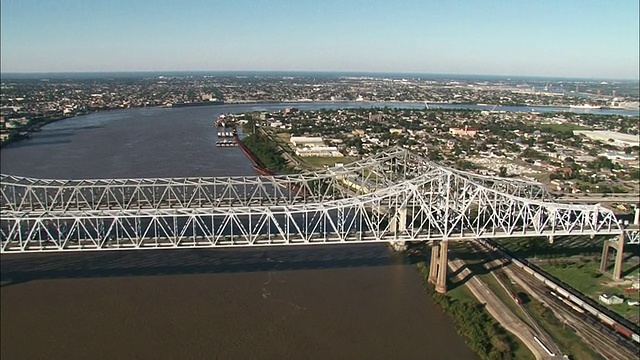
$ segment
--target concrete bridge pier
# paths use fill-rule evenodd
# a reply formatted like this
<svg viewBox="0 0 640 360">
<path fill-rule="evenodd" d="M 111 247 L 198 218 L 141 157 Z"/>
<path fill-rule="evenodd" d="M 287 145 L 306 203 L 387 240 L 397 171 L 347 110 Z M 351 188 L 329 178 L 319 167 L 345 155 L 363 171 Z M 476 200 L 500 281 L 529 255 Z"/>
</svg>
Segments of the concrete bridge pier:
<svg viewBox="0 0 640 360">
<path fill-rule="evenodd" d="M 434 284 L 436 283 L 437 279 L 437 264 L 439 257 L 440 252 L 439 243 L 438 241 L 431 241 L 431 253 L 429 273 L 428 282 Z"/>
<path fill-rule="evenodd" d="M 602 273 L 606 273 L 608 262 L 609 253 L 612 248 L 616 251 L 616 255 L 612 277 L 615 280 L 621 280 L 621 274 L 623 258 L 625 238 L 624 239 L 624 234 L 620 234 L 617 240 L 608 240 L 604 242 L 603 247 L 603 251 L 601 261 L 600 270 Z"/>
<path fill-rule="evenodd" d="M 401 252 L 407 250 L 407 246 L 405 242 L 403 241 L 390 241 L 389 243 L 392 248 L 396 251 Z"/>
<path fill-rule="evenodd" d="M 620 280 L 621 278 L 623 257 L 624 251 L 624 246 L 626 241 L 624 232 L 618 236 L 618 240 L 608 240 L 604 242 L 600 268 L 601 273 L 605 273 L 608 265 L 608 259 L 610 252 L 612 248 L 616 251 L 616 255 L 614 265 L 612 276 L 613 280 Z M 640 225 L 640 208 L 635 208 L 634 219 L 633 225 L 636 226 Z"/>
<path fill-rule="evenodd" d="M 394 232 L 396 238 L 398 238 L 398 235 L 406 230 L 407 210 L 406 208 L 400 208 L 395 210 L 395 212 L 391 218 L 389 226 L 390 230 Z M 394 250 L 399 251 L 404 251 L 408 248 L 405 241 L 390 241 L 389 243 Z"/>
<path fill-rule="evenodd" d="M 432 254 L 430 263 L 429 282 L 435 284 L 435 290 L 439 293 L 443 294 L 447 292 L 446 279 L 447 281 L 448 257 L 448 240 L 445 239 L 438 242 L 434 241 L 432 245 Z"/>
</svg>

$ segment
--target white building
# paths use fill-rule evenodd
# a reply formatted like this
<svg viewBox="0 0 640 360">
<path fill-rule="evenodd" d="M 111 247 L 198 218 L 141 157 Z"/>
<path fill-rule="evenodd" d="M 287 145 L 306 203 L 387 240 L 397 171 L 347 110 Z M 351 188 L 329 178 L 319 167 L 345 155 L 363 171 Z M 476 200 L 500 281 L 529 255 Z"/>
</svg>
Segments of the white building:
<svg viewBox="0 0 640 360">
<path fill-rule="evenodd" d="M 626 154 L 621 152 L 606 152 L 598 155 L 600 156 L 604 156 L 613 161 L 617 160 L 628 161 L 632 161 L 636 159 L 636 156 L 630 154 Z"/>
<path fill-rule="evenodd" d="M 293 135 L 290 139 L 290 143 L 291 143 L 293 147 L 322 147 L 324 146 L 324 142 L 322 138 L 323 137 L 309 137 L 301 136 L 297 137 Z"/>
<path fill-rule="evenodd" d="M 624 302 L 624 299 L 614 295 L 609 295 L 605 293 L 604 293 L 599 296 L 599 300 L 603 303 L 608 305 L 621 304 Z"/>
<path fill-rule="evenodd" d="M 614 145 L 619 147 L 636 146 L 640 145 L 640 136 L 638 135 L 628 134 L 610 131 L 596 130 L 597 131 L 577 130 L 573 130 L 575 135 L 581 134 L 591 139 L 609 143 L 610 142 Z"/>
<path fill-rule="evenodd" d="M 469 128 L 466 124 L 464 128 L 449 128 L 449 133 L 453 135 L 460 136 L 466 136 L 473 137 L 478 133 L 478 129 L 473 128 Z"/>
<path fill-rule="evenodd" d="M 336 147 L 314 146 L 316 147 L 302 148 L 296 148 L 295 152 L 298 156 L 303 157 L 309 157 L 313 156 L 324 157 L 343 157 L 343 155 Z"/>
</svg>

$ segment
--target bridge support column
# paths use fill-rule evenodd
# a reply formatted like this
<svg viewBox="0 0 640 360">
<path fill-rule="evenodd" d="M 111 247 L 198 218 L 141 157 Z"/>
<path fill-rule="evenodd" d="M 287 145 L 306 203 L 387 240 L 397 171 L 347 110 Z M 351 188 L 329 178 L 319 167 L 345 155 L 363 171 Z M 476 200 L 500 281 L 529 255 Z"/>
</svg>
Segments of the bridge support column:
<svg viewBox="0 0 640 360">
<path fill-rule="evenodd" d="M 406 231 L 407 208 L 400 208 L 400 209 L 396 209 L 395 214 L 391 217 L 390 222 L 390 230 L 394 232 L 397 240 L 399 233 Z M 390 244 L 393 249 L 397 251 L 404 251 L 408 248 L 404 241 L 390 241 Z"/>
<path fill-rule="evenodd" d="M 428 281 L 434 284 L 436 292 L 443 294 L 447 292 L 447 287 L 446 283 L 447 279 L 448 261 L 448 240 L 444 240 L 440 241 L 432 241 L 432 252 L 430 262 L 429 276 Z"/>
<path fill-rule="evenodd" d="M 622 264 L 624 256 L 624 246 L 625 242 L 624 233 L 622 233 L 619 237 L 617 244 L 618 245 L 617 249 L 615 262 L 613 272 L 613 277 L 616 281 L 621 279 L 622 269 Z"/>
<path fill-rule="evenodd" d="M 640 208 L 637 207 L 635 210 L 634 216 L 634 220 L 633 224 L 636 225 L 640 225 Z"/>
<path fill-rule="evenodd" d="M 439 248 L 439 253 L 437 275 L 435 289 L 438 293 L 444 294 L 447 290 L 446 282 L 447 278 L 448 260 L 448 240 L 445 239 L 441 241 Z"/>
<path fill-rule="evenodd" d="M 400 208 L 393 211 L 390 215 L 390 222 L 389 226 L 390 230 L 396 233 L 396 234 L 402 232 L 406 231 L 407 209 L 405 208 Z"/>
<path fill-rule="evenodd" d="M 403 241 L 390 241 L 389 243 L 392 248 L 396 251 L 401 252 L 407 250 L 407 246 L 405 242 Z"/>
<path fill-rule="evenodd" d="M 600 268 L 601 273 L 606 273 L 608 264 L 608 259 L 611 247 L 616 250 L 616 254 L 612 276 L 613 280 L 620 280 L 621 278 L 623 257 L 624 255 L 624 244 L 625 242 L 624 233 L 619 236 L 618 241 L 612 240 L 608 240 L 604 242 Z"/>
<path fill-rule="evenodd" d="M 440 249 L 439 242 L 435 241 L 432 241 L 431 244 L 432 251 L 431 252 L 430 265 L 428 281 L 429 283 L 436 284 L 437 280 L 437 269 L 439 257 Z"/>
</svg>

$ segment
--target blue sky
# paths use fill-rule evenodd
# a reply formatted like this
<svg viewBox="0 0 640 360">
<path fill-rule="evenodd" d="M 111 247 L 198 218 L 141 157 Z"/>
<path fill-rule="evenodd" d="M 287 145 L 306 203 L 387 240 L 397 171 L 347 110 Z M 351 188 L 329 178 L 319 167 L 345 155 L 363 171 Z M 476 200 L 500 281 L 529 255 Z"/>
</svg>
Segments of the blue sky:
<svg viewBox="0 0 640 360">
<path fill-rule="evenodd" d="M 550 76 L 631 79 L 639 78 L 639 0 L 594 1 L 586 0 L 486 0 L 482 1 L 444 0 L 369 1 L 359 0 L 227 0 L 223 1 L 187 0 L 182 1 L 150 0 L 1 0 L 1 72 L 243 70 L 349 71 Z"/>
</svg>

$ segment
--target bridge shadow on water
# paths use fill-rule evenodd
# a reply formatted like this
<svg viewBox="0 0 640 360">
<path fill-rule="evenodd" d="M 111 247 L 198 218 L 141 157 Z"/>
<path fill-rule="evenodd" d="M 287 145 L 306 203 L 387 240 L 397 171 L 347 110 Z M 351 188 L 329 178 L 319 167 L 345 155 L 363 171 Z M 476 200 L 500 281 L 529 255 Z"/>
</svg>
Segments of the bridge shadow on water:
<svg viewBox="0 0 640 360">
<path fill-rule="evenodd" d="M 275 271 L 326 269 L 360 267 L 405 265 L 417 261 L 395 252 L 383 244 L 273 247 L 232 249 L 192 249 L 129 251 L 121 251 L 26 254 L 6 254 L 1 257 L 0 268 L 0 279 L 3 287 L 35 280 L 140 276 L 153 276 Z"/>
</svg>

